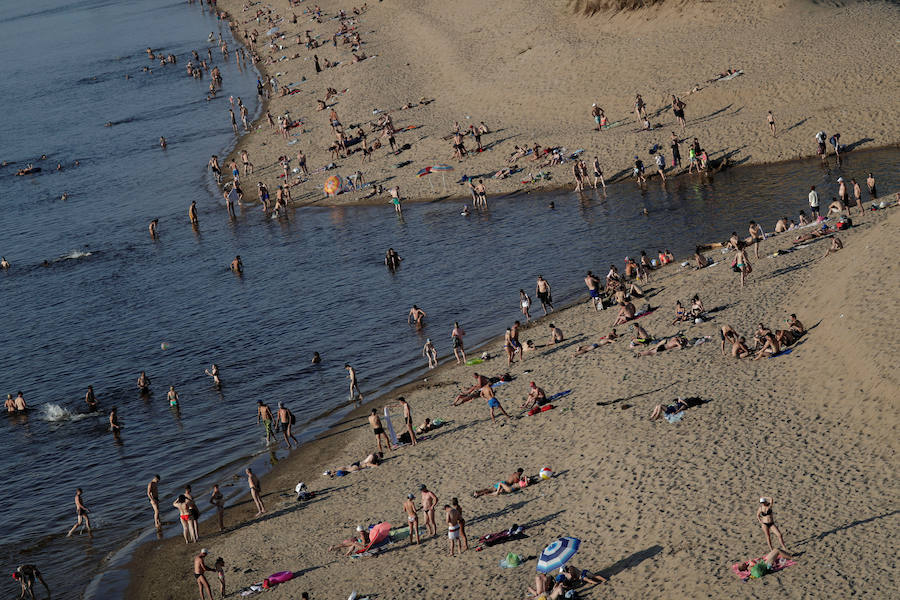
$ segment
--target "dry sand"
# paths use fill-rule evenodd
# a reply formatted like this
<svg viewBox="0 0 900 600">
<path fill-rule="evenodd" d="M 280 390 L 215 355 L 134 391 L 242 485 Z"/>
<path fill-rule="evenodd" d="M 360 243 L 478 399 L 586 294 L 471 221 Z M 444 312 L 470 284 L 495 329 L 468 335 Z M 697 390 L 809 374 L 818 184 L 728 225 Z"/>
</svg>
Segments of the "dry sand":
<svg viewBox="0 0 900 600">
<path fill-rule="evenodd" d="M 828 240 L 773 258 L 775 249 L 790 247 L 789 233 L 766 241 L 743 293 L 725 255 L 713 254 L 721 263 L 701 271 L 671 265 L 653 274 L 651 304 L 662 308 L 640 322 L 657 338 L 679 331 L 671 322 L 675 302 L 699 293 L 713 320 L 683 327 L 688 337 L 713 336 L 711 343 L 637 359 L 625 340 L 576 357 L 574 346 L 599 340 L 615 316 L 580 304 L 551 316 L 568 338 L 562 345 L 541 349 L 508 370 L 499 357 L 478 367 L 491 376 L 509 370 L 517 379 L 498 390 L 505 408 L 514 415 L 532 379 L 550 393 L 573 389 L 554 411 L 492 424 L 483 400 L 450 407 L 459 385 L 469 385 L 474 367 L 442 366 L 422 381 L 373 404 L 379 408 L 402 393 L 409 399 L 417 424 L 427 416 L 450 421 L 416 446 L 393 451 L 383 466 L 332 480 L 321 476 L 322 470 L 363 458 L 375 446 L 362 407 L 339 424 L 334 431 L 281 462 L 263 482 L 270 515 L 253 521 L 248 501 L 227 509 L 229 531 L 219 536 L 204 526 L 202 544 L 227 561 L 229 589 L 246 586 L 276 571 L 297 570 L 301 577 L 265 594 L 267 598 L 345 598 L 353 589 L 382 598 L 522 598 L 533 579 L 536 554 L 559 535 L 577 535 L 584 543 L 573 564 L 610 577 L 610 584 L 582 592 L 590 598 L 805 598 L 890 597 L 896 593 L 893 565 L 897 554 L 898 490 L 896 473 L 898 376 L 891 365 L 899 350 L 892 327 L 900 320 L 899 278 L 894 255 L 900 241 L 900 209 L 855 216 L 857 227 L 841 235 L 846 249 L 822 260 Z M 399 541 L 375 558 L 350 559 L 327 553 L 328 545 L 349 537 L 356 524 L 386 521 L 403 525 L 401 501 L 423 481 L 440 496 L 440 506 L 456 495 L 464 508 L 470 546 L 482 535 L 521 524 L 530 538 L 449 559 L 444 534 L 415 548 Z M 189 557 L 199 546 L 186 547 L 179 539 L 147 545 L 139 551 L 129 598 L 196 598 Z M 727 322 L 749 338 L 759 321 L 779 329 L 792 311 L 811 329 L 789 355 L 754 362 L 721 356 L 716 330 Z M 789 550 L 801 553 L 797 567 L 744 584 L 730 572 L 731 563 L 763 555 L 767 545 L 754 516 L 760 495 L 774 496 L 776 522 L 782 527 Z M 521 465 L 530 475 L 549 465 L 556 477 L 510 495 L 472 499 L 471 490 L 489 485 Z M 648 420 L 652 407 L 678 396 L 700 396 L 710 403 L 688 410 L 679 424 Z M 320 494 L 311 502 L 296 503 L 290 490 L 301 479 Z M 517 569 L 502 569 L 497 564 L 510 551 L 532 559 Z M 523 331 L 522 338 L 546 342 L 546 319 Z"/>
<path fill-rule="evenodd" d="M 272 52 L 259 43 L 260 65 L 285 85 L 307 78 L 294 95 L 271 99 L 269 111 L 305 120 L 299 142 L 290 146 L 266 125 L 239 141 L 258 168 L 244 191 L 255 199 L 255 181 L 264 180 L 274 192 L 278 174 L 277 156 L 305 151 L 311 171 L 331 161 L 327 148 L 333 141 L 326 111 L 315 111 L 315 100 L 324 98 L 326 87 L 350 91 L 337 97 L 334 107 L 344 125 L 372 122 L 374 109 L 391 110 L 396 127 L 417 126 L 396 136 L 398 143 L 412 146 L 396 157 L 382 147 L 365 165 L 360 152 L 336 161 L 337 170 L 318 174 L 292 190 L 295 203 L 359 203 L 361 194 L 344 194 L 326 201 L 321 189 L 326 175 L 362 171 L 367 181 L 400 186 L 403 196 L 423 200 L 445 194 L 468 196 L 467 188 L 453 183 L 463 175 L 489 177 L 504 165 L 515 144 L 585 150 L 583 158 L 598 156 L 607 178 L 629 176 L 634 154 L 651 164 L 650 146 L 659 142 L 670 160 L 669 139 L 671 130 L 689 140 L 696 136 L 714 160 L 728 155 L 732 163 L 751 165 L 815 155 L 815 132 L 842 133 L 842 142 L 852 147 L 891 145 L 900 142 L 900 105 L 894 99 L 900 72 L 896 35 L 900 6 L 886 2 L 811 2 L 807 0 L 668 3 L 647 10 L 616 15 L 573 16 L 563 0 L 540 3 L 512 0 L 501 3 L 461 0 L 453 2 L 398 0 L 372 3 L 358 20 L 365 54 L 376 57 L 353 65 L 348 44 L 333 48 L 329 39 L 339 26 L 333 15 L 352 6 L 330 1 L 319 2 L 326 14 L 319 25 L 302 12 L 313 6 L 309 1 L 294 8 L 299 23 L 280 22 L 283 49 Z M 520 181 L 539 170 L 534 162 L 522 160 L 523 171 L 505 180 L 487 180 L 488 194 L 510 193 L 571 184 L 571 163 L 551 168 L 552 182 L 525 186 Z M 481 140 L 491 149 L 458 162 L 453 159 L 449 135 L 457 121 L 465 128 L 484 120 L 493 132 Z M 230 9 L 241 30 L 268 30 L 237 2 L 225 0 L 219 6 Z M 642 93 L 657 131 L 641 132 L 631 110 L 635 94 Z M 622 125 L 599 133 L 592 130 L 591 105 L 596 101 L 613 123 L 624 120 Z M 668 106 L 671 92 L 686 101 L 687 130 L 682 135 Z M 446 188 L 439 174 L 416 179 L 418 169 L 438 163 L 453 165 Z M 296 34 L 308 29 L 326 44 L 312 52 L 296 43 Z M 705 83 L 728 68 L 743 69 L 745 74 L 727 82 Z M 316 75 L 312 54 L 343 64 Z M 766 110 L 773 110 L 780 133 L 774 139 L 766 126 Z M 273 14 L 290 17 L 292 11 L 281 1 L 252 7 L 273 6 Z M 435 102 L 407 110 L 394 110 L 425 97 Z M 299 57 L 264 65 L 266 58 Z M 387 202 L 386 195 L 368 202 Z M 698 83 L 702 90 L 688 94 Z"/>
</svg>

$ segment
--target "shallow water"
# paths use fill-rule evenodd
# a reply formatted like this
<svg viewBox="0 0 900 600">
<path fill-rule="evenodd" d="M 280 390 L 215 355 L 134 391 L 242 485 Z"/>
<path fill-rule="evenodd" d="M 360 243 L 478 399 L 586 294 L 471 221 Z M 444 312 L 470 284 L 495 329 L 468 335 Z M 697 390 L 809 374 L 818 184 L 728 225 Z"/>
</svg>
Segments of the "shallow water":
<svg viewBox="0 0 900 600">
<path fill-rule="evenodd" d="M 10 121 L 19 124 L 5 139 L 2 158 L 16 162 L 0 170 L 0 251 L 14 266 L 0 278 L 7 318 L 0 337 L 0 392 L 23 391 L 34 408 L 28 416 L 10 417 L 0 430 L 9 458 L 0 464 L 3 481 L 0 544 L 9 566 L 26 561 L 45 567 L 55 598 L 77 598 L 92 576 L 107 565 L 108 555 L 153 522 L 143 490 L 153 473 L 161 473 L 163 506 L 188 482 L 201 494 L 213 480 L 225 481 L 252 454 L 274 461 L 284 453 L 268 452 L 255 419 L 255 401 L 286 402 L 297 414 L 305 440 L 321 431 L 348 406 L 344 361 L 356 366 L 367 395 L 425 366 L 418 352 L 430 336 L 443 357 L 450 354 L 449 334 L 454 320 L 462 322 L 469 347 L 494 336 L 518 317 L 518 288 L 533 294 L 537 273 L 552 282 L 555 302 L 562 305 L 583 294 L 582 274 L 589 268 L 600 274 L 625 256 L 669 247 L 677 256 L 688 256 L 694 243 L 722 240 L 735 228 L 743 235 L 751 218 L 770 230 L 776 218 L 806 208 L 806 189 L 814 183 L 830 197 L 837 175 L 861 177 L 874 170 L 882 191 L 898 188 L 900 151 L 853 152 L 839 170 L 809 161 L 722 172 L 710 181 L 682 178 L 663 188 L 655 180 L 642 191 L 632 184 L 612 185 L 605 196 L 562 193 L 490 200 L 490 210 L 462 217 L 457 203 L 407 204 L 401 221 L 390 207 L 300 208 L 283 220 L 266 219 L 254 205 L 229 224 L 222 203 L 208 191 L 205 160 L 233 143 L 225 98 L 205 102 L 206 80 L 196 81 L 183 75 L 190 49 L 206 50 L 206 35 L 219 24 L 192 5 L 151 1 L 139 5 L 109 2 L 58 2 L 34 14 L 7 14 L 0 22 L 0 50 L 22 56 L 0 93 Z M 75 486 L 83 487 L 98 530 L 93 540 L 62 537 L 74 521 L 72 498 Z M 225 94 L 241 95 L 254 113 L 255 73 L 237 70 L 233 61 L 224 69 Z M 91 383 L 104 410 L 117 405 L 125 429 L 118 443 L 106 430 L 106 415 L 86 415 L 83 396 Z M 178 54 L 179 64 L 141 74 L 148 44 Z M 45 153 L 66 169 L 14 178 L 15 169 Z M 418 333 L 406 325 L 406 313 L 414 302 L 428 312 L 427 326 Z M 387 272 L 381 258 L 390 245 L 406 259 L 396 273 Z M 141 398 L 134 384 L 141 369 L 152 377 L 154 395 Z M 188 227 L 185 212 L 192 199 L 201 207 L 199 233 Z M 225 384 L 218 392 L 202 371 L 215 361 Z M 177 386 L 181 408 L 173 412 L 164 401 L 168 385 Z M 239 278 L 226 269 L 234 254 L 241 254 L 247 272 Z M 160 217 L 160 241 L 151 241 L 145 227 L 153 217 Z M 313 350 L 323 355 L 322 365 L 309 364 Z M 169 138 L 168 151 L 157 147 L 160 134 Z"/>
</svg>

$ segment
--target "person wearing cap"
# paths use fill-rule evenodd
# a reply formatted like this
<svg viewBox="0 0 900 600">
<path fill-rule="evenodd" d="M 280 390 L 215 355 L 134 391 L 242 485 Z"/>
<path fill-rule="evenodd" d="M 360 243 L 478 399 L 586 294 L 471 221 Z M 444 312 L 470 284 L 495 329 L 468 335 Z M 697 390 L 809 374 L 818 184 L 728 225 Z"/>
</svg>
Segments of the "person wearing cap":
<svg viewBox="0 0 900 600">
<path fill-rule="evenodd" d="M 26 564 L 18 567 L 12 574 L 12 578 L 18 582 L 21 586 L 21 593 L 20 598 L 26 598 L 26 594 L 33 600 L 36 598 L 33 590 L 34 584 L 36 579 L 40 581 L 47 591 L 48 599 L 50 595 L 50 590 L 37 567 L 31 564 Z"/>
<path fill-rule="evenodd" d="M 423 515 L 425 515 L 425 524 L 428 531 L 432 536 L 436 535 L 437 530 L 435 520 L 435 509 L 438 502 L 438 497 L 432 491 L 428 490 L 426 484 L 420 484 L 419 488 L 421 493 Z"/>
<path fill-rule="evenodd" d="M 413 542 L 413 535 L 415 538 L 415 545 L 420 543 L 418 514 L 418 509 L 415 505 L 414 499 L 415 495 L 412 493 L 408 493 L 407 498 L 403 503 L 403 508 L 406 514 L 408 524 L 410 531 L 409 537 L 411 545 Z"/>
<path fill-rule="evenodd" d="M 436 368 L 437 364 L 437 356 L 436 349 L 433 344 L 429 337 L 422 349 L 422 356 L 426 357 L 428 364 L 428 368 L 432 369 Z"/>
<path fill-rule="evenodd" d="M 547 400 L 546 392 L 532 381 L 530 384 L 529 392 L 527 397 L 521 408 L 527 411 L 533 406 L 542 406 Z"/>
<path fill-rule="evenodd" d="M 291 440 L 294 440 L 299 448 L 299 441 L 292 435 L 292 425 L 296 422 L 296 418 L 290 409 L 286 408 L 284 402 L 280 401 L 278 404 L 279 408 L 277 414 L 282 430 L 284 439 L 290 449 L 292 447 Z"/>
<path fill-rule="evenodd" d="M 216 570 L 205 565 L 204 558 L 208 555 L 208 551 L 204 548 L 193 559 L 193 573 L 197 581 L 201 596 L 200 600 L 205 600 L 207 593 L 210 600 L 214 600 L 212 592 L 208 581 L 205 576 L 205 572 Z"/>
<path fill-rule="evenodd" d="M 761 497 L 759 500 L 759 505 L 757 510 L 756 517 L 761 526 L 766 537 L 768 546 L 770 550 L 774 549 L 771 538 L 771 533 L 774 531 L 779 540 L 781 549 L 788 552 L 783 539 L 782 533 L 779 528 L 775 525 L 772 507 L 772 499 L 767 497 Z"/>
<path fill-rule="evenodd" d="M 849 199 L 847 189 L 843 177 L 838 177 L 837 182 L 839 185 L 838 196 L 840 201 L 844 207 L 848 207 Z M 848 210 L 848 215 L 849 213 L 849 207 Z"/>
</svg>

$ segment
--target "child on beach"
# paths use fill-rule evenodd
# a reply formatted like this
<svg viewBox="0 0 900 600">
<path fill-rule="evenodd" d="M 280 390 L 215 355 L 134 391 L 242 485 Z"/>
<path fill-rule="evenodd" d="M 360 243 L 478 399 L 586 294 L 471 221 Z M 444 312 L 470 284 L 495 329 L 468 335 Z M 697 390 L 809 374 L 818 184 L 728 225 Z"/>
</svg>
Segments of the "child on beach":
<svg viewBox="0 0 900 600">
<path fill-rule="evenodd" d="M 214 570 L 216 571 L 219 584 L 219 588 L 220 594 L 223 599 L 226 597 L 225 579 L 224 568 L 225 564 L 223 558 L 218 557 L 214 564 Z"/>
</svg>

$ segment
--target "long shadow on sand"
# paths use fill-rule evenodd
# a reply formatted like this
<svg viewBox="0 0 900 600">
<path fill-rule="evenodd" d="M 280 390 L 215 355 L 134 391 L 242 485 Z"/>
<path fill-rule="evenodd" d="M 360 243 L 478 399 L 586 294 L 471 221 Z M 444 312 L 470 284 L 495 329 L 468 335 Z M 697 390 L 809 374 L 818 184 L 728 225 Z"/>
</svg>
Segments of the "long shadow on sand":
<svg viewBox="0 0 900 600">
<path fill-rule="evenodd" d="M 795 545 L 802 545 L 814 541 L 820 541 L 828 536 L 854 527 L 860 525 L 869 523 L 881 519 L 893 516 L 900 513 L 900 509 L 896 509 L 892 511 L 864 519 L 860 519 L 837 527 L 833 529 L 808 537 L 796 543 Z"/>
<path fill-rule="evenodd" d="M 606 406 L 640 397 L 656 393 L 668 389 L 673 385 L 679 383 L 679 380 L 662 387 L 652 390 L 631 395 L 626 397 L 618 398 L 613 400 L 600 402 L 595 403 L 599 406 Z"/>
<path fill-rule="evenodd" d="M 609 567 L 598 571 L 604 578 L 610 578 L 626 570 L 637 566 L 642 562 L 655 556 L 662 552 L 663 547 L 659 545 L 655 545 L 643 550 L 636 552 L 629 556 L 618 561 Z"/>
<path fill-rule="evenodd" d="M 539 498 L 535 496 L 528 499 L 508 504 L 502 508 L 491 513 L 482 514 L 467 521 L 467 526 L 472 523 L 476 523 L 490 519 L 500 518 L 520 509 L 529 503 L 539 499 Z"/>
</svg>

